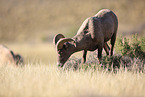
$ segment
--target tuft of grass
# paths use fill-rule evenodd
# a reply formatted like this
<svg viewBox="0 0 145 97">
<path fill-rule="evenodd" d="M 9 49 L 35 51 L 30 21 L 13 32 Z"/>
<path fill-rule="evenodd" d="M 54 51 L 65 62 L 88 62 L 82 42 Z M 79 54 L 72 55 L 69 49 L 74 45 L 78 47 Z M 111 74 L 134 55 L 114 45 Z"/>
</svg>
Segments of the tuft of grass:
<svg viewBox="0 0 145 97">
<path fill-rule="evenodd" d="M 116 73 L 120 70 L 125 71 L 136 72 L 140 72 L 145 73 L 145 62 L 142 60 L 138 58 L 132 58 L 128 56 L 117 55 L 109 56 L 103 56 L 102 58 L 101 65 L 99 62 L 97 58 L 96 57 L 96 53 L 94 52 L 89 55 L 92 57 L 89 57 L 87 62 L 83 64 L 81 64 L 81 59 L 79 59 L 73 56 L 73 57 L 69 59 L 65 65 L 64 70 L 82 70 L 86 71 L 92 69 L 94 71 L 101 71 L 112 72 Z"/>
</svg>

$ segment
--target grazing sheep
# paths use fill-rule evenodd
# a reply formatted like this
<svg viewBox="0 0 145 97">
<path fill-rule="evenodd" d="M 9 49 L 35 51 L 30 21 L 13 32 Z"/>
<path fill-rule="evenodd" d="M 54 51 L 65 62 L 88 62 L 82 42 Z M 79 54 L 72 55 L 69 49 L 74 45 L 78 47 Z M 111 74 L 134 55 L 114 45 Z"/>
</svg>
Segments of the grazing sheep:
<svg viewBox="0 0 145 97">
<path fill-rule="evenodd" d="M 23 62 L 23 58 L 18 54 L 14 54 L 13 51 L 12 51 L 5 46 L 4 45 L 0 45 L 0 66 L 4 65 L 5 64 L 11 64 L 9 65 L 18 66 L 16 65 L 21 64 L 22 66 Z"/>
<path fill-rule="evenodd" d="M 73 53 L 83 50 L 83 56 L 82 60 L 83 64 L 86 60 L 86 57 L 87 51 L 93 51 L 97 49 L 98 49 L 98 57 L 99 61 L 101 61 L 102 53 L 102 49 L 104 48 L 107 54 L 108 55 L 112 56 L 113 54 L 113 50 L 116 38 L 117 31 L 118 25 L 118 21 L 117 17 L 111 10 L 107 9 L 102 9 L 104 10 L 100 10 L 95 16 L 87 18 L 83 23 L 77 33 L 73 38 L 66 38 L 61 34 L 56 35 L 54 38 L 54 42 L 56 46 L 57 50 L 58 58 L 58 66 L 63 67 L 63 66 L 68 59 Z M 111 41 L 111 52 L 107 43 L 110 39 Z M 110 54 L 109 52 L 110 50 Z"/>
</svg>

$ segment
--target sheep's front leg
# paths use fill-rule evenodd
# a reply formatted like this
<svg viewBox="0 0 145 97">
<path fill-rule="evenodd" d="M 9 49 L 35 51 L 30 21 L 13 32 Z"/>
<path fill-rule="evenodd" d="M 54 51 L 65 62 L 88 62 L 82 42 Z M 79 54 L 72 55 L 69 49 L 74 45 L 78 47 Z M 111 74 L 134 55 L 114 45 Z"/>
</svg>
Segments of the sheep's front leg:
<svg viewBox="0 0 145 97">
<path fill-rule="evenodd" d="M 99 61 L 101 61 L 102 55 L 102 48 L 98 48 L 98 57 Z"/>
<path fill-rule="evenodd" d="M 86 62 L 86 58 L 87 52 L 86 50 L 83 51 L 82 64 Z"/>
<path fill-rule="evenodd" d="M 100 63 L 101 63 L 102 53 L 103 48 L 104 44 L 100 44 L 98 47 L 98 58 Z"/>
</svg>

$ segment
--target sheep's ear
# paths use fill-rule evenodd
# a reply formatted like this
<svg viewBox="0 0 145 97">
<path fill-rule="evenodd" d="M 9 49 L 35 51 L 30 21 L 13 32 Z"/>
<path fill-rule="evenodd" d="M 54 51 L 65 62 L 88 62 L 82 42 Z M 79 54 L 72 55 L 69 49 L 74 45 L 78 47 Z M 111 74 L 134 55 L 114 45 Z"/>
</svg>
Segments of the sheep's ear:
<svg viewBox="0 0 145 97">
<path fill-rule="evenodd" d="M 60 34 L 58 34 L 54 36 L 53 43 L 56 45 L 58 41 L 62 38 L 65 38 L 64 35 Z"/>
</svg>

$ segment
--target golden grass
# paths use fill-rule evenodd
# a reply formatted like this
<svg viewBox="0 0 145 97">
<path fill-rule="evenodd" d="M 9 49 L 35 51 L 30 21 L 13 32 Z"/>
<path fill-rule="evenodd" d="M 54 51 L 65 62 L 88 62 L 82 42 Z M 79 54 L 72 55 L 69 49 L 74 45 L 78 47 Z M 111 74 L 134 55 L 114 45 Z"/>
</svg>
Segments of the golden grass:
<svg viewBox="0 0 145 97">
<path fill-rule="evenodd" d="M 113 73 L 100 70 L 99 69 L 95 71 L 91 69 L 86 70 L 82 69 L 76 71 L 70 70 L 68 70 L 64 71 L 56 67 L 56 59 L 55 50 L 52 44 L 7 44 L 9 48 L 10 48 L 14 51 L 21 54 L 25 59 L 25 66 L 21 67 L 14 67 L 6 66 L 6 65 L 0 68 L 0 96 L 3 97 L 47 97 L 90 97 L 95 96 L 93 97 L 100 96 L 145 96 L 145 77 L 143 73 L 125 71 L 121 70 L 117 73 L 115 74 Z M 79 58 L 79 53 L 78 56 Z"/>
<path fill-rule="evenodd" d="M 62 71 L 57 68 L 55 64 L 47 65 L 48 66 L 41 64 L 36 65 L 34 64 L 28 64 L 22 68 L 20 68 L 4 67 L 0 69 L 0 87 L 1 91 L 0 92 L 0 96 L 5 97 L 17 97 L 15 96 L 22 97 L 31 97 L 29 96 L 46 97 L 77 97 L 108 96 L 145 96 L 144 92 L 145 90 L 145 79 L 144 74 L 140 73 L 136 73 L 121 71 L 116 74 L 103 72 L 104 71 L 95 71 L 91 70 L 85 71 L 82 70 L 78 71 Z"/>
</svg>

